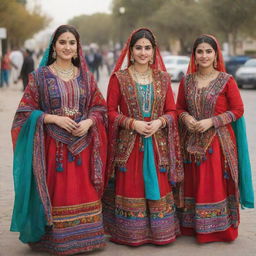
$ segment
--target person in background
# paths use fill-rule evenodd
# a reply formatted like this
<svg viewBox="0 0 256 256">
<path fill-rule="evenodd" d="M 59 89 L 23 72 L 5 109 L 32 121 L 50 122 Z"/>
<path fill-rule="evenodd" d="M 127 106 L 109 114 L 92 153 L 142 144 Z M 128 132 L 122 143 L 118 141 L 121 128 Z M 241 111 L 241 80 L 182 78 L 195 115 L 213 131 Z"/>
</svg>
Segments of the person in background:
<svg viewBox="0 0 256 256">
<path fill-rule="evenodd" d="M 14 47 L 14 48 L 11 52 L 9 58 L 10 58 L 11 66 L 12 66 L 11 73 L 12 82 L 15 84 L 18 82 L 19 77 L 23 62 L 23 55 L 21 51 L 16 47 Z"/>
<path fill-rule="evenodd" d="M 28 83 L 28 77 L 31 72 L 34 71 L 34 61 L 32 56 L 32 52 L 29 50 L 27 48 L 24 54 L 24 59 L 20 74 L 20 78 L 22 79 L 23 85 L 23 89 L 24 91 Z"/>
<path fill-rule="evenodd" d="M 6 87 L 10 86 L 9 85 L 9 79 L 11 67 L 10 57 L 9 59 L 10 52 L 8 50 L 3 56 L 1 62 L 1 76 L 0 87 L 3 87 L 6 83 Z"/>
<path fill-rule="evenodd" d="M 239 212 L 239 201 L 243 207 L 254 208 L 254 203 L 250 163 L 243 115 L 244 111 L 244 105 L 236 82 L 232 76 L 226 73 L 221 49 L 217 40 L 212 35 L 202 35 L 195 40 L 193 47 L 191 58 L 186 77 L 180 83 L 177 101 L 177 110 L 179 115 L 181 144 L 183 153 L 185 173 L 184 184 L 184 195 L 185 203 L 184 208 L 180 214 L 181 230 L 183 235 L 190 235 L 195 236 L 198 242 L 203 243 L 220 241 L 225 242 L 233 241 L 237 238 L 240 219 Z"/>
</svg>

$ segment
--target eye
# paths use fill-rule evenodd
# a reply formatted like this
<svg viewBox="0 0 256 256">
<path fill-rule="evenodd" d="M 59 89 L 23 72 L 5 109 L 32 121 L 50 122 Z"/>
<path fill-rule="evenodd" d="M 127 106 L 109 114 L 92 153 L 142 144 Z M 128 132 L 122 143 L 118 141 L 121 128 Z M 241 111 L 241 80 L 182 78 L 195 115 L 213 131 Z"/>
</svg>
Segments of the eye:
<svg viewBox="0 0 256 256">
<path fill-rule="evenodd" d="M 207 52 L 206 53 L 210 54 L 210 53 L 214 52 L 210 49 L 209 49 L 205 51 Z"/>
<path fill-rule="evenodd" d="M 196 52 L 197 53 L 199 54 L 203 52 L 201 49 L 197 49 Z"/>
<path fill-rule="evenodd" d="M 136 51 L 137 50 L 141 50 L 142 48 L 142 46 L 136 45 L 135 46 Z"/>
<path fill-rule="evenodd" d="M 67 41 L 61 40 L 60 39 L 59 44 L 64 45 L 66 42 Z"/>
<path fill-rule="evenodd" d="M 74 40 L 70 41 L 71 46 L 72 45 L 75 45 L 77 43 L 75 42 L 77 41 Z"/>
<path fill-rule="evenodd" d="M 150 45 L 146 46 L 145 45 L 145 50 L 151 50 L 152 48 L 152 46 Z"/>
</svg>

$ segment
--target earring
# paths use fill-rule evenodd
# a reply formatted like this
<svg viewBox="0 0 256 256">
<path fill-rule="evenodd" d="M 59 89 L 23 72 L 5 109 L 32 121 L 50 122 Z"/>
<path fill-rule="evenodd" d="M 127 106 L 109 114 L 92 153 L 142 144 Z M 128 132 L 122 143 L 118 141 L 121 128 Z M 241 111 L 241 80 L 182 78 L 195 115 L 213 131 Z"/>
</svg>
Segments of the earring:
<svg viewBox="0 0 256 256">
<path fill-rule="evenodd" d="M 71 58 L 74 60 L 76 60 L 78 56 L 77 53 Z"/>
<path fill-rule="evenodd" d="M 133 65 L 134 64 L 134 60 L 135 61 L 133 56 L 130 57 L 130 61 Z"/>
<path fill-rule="evenodd" d="M 215 58 L 213 65 L 216 70 L 217 67 L 217 58 Z"/>
<path fill-rule="evenodd" d="M 54 49 L 52 54 L 52 58 L 55 59 L 56 59 L 57 55 L 55 49 Z"/>
</svg>

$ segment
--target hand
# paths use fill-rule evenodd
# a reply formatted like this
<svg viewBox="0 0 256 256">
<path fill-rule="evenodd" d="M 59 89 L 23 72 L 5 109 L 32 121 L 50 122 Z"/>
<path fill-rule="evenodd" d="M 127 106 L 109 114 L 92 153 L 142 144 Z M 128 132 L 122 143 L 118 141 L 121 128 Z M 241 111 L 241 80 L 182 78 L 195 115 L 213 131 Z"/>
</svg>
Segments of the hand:
<svg viewBox="0 0 256 256">
<path fill-rule="evenodd" d="M 78 125 L 75 121 L 68 117 L 62 116 L 54 116 L 54 120 L 53 124 L 54 123 L 60 127 L 71 133 L 72 133 L 72 131 L 76 129 L 78 126 Z M 46 122 L 47 124 L 47 121 Z"/>
<path fill-rule="evenodd" d="M 188 115 L 184 117 L 184 120 L 185 124 L 189 130 L 189 131 L 194 132 L 195 130 L 195 126 L 197 123 L 197 122 L 193 116 L 189 115 Z"/>
<path fill-rule="evenodd" d="M 135 122 L 134 120 L 134 130 L 140 134 L 145 136 L 149 134 L 150 133 L 149 129 L 150 131 L 150 124 L 149 122 L 136 120 Z"/>
<path fill-rule="evenodd" d="M 79 137 L 81 137 L 85 135 L 88 131 L 91 126 L 93 125 L 93 121 L 91 119 L 87 119 L 82 121 L 81 120 L 78 124 L 78 127 L 74 130 L 72 131 L 72 135 Z"/>
<path fill-rule="evenodd" d="M 213 126 L 213 123 L 211 118 L 207 118 L 209 119 L 205 119 L 198 121 L 197 122 L 195 126 L 195 131 L 198 132 L 202 133 L 206 131 Z"/>
<path fill-rule="evenodd" d="M 150 132 L 144 137 L 147 138 L 151 136 L 157 132 L 162 125 L 162 121 L 159 119 L 155 120 L 154 120 L 150 122 L 149 123 L 149 128 L 148 132 Z"/>
</svg>

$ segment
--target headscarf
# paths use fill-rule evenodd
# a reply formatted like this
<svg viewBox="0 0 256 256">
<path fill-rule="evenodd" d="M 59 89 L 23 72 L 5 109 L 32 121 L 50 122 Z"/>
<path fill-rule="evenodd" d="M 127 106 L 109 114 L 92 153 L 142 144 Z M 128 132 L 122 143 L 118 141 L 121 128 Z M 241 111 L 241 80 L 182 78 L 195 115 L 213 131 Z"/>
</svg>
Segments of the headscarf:
<svg viewBox="0 0 256 256">
<path fill-rule="evenodd" d="M 239 176 L 238 181 L 240 196 L 240 202 L 242 207 L 254 208 L 254 192 L 253 190 L 251 168 L 249 153 L 248 149 L 246 129 L 244 116 L 241 117 L 234 122 L 232 122 L 232 126 L 235 133 L 237 149 L 238 157 L 238 166 L 239 170 L 238 175 Z M 225 64 L 222 53 L 220 45 L 216 38 L 212 35 L 206 34 L 201 35 L 206 36 L 214 40 L 217 46 L 217 66 L 215 69 L 221 72 L 226 72 Z M 197 67 L 195 63 L 195 57 L 194 52 L 192 52 L 188 69 L 187 74 L 193 73 L 197 71 Z"/>
<path fill-rule="evenodd" d="M 208 34 L 204 34 L 200 36 L 205 36 L 210 38 L 214 40 L 217 46 L 217 50 L 216 55 L 217 53 L 217 67 L 215 69 L 221 72 L 226 72 L 225 65 L 221 49 L 220 45 L 216 38 L 213 36 Z M 192 51 L 190 59 L 190 62 L 187 70 L 187 74 L 189 74 L 193 73 L 197 71 L 197 65 L 195 63 L 195 56 L 194 51 Z"/>
<path fill-rule="evenodd" d="M 127 68 L 132 64 L 130 58 L 131 58 L 130 43 L 132 38 L 134 34 L 141 30 L 146 30 L 151 33 L 154 39 L 156 45 L 154 51 L 155 49 L 153 64 L 152 64 L 149 66 L 153 69 L 164 71 L 166 71 L 166 67 L 165 66 L 162 58 L 160 52 L 160 50 L 155 39 L 155 37 L 151 30 L 150 30 L 147 28 L 142 27 L 133 31 L 126 42 L 122 50 L 114 68 L 113 73 L 121 69 L 123 69 Z"/>
</svg>

